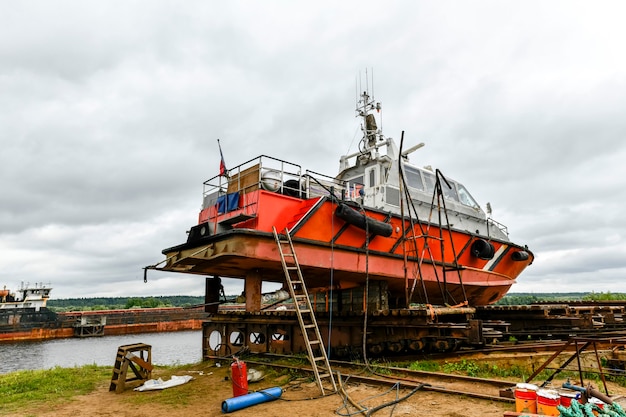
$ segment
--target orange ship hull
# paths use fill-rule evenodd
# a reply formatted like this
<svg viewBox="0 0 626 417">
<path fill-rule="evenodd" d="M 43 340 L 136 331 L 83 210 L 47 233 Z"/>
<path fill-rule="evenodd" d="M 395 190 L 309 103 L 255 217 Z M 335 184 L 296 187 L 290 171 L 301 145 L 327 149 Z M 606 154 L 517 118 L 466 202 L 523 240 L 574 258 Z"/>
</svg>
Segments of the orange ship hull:
<svg viewBox="0 0 626 417">
<path fill-rule="evenodd" d="M 260 274 L 264 281 L 283 282 L 284 278 L 279 254 L 272 232 L 272 226 L 280 231 L 287 228 L 291 236 L 301 269 L 309 289 L 348 288 L 364 284 L 366 279 L 387 281 L 390 301 L 397 300 L 399 305 L 413 303 L 454 304 L 468 301 L 470 305 L 492 304 L 505 295 L 517 277 L 533 260 L 533 255 L 527 249 L 506 241 L 488 240 L 494 253 L 490 259 L 483 259 L 474 253 L 475 242 L 483 239 L 465 231 L 441 227 L 422 221 L 411 222 L 382 211 L 372 210 L 360 210 L 367 218 L 384 225 L 391 231 L 389 236 L 372 234 L 337 216 L 338 202 L 328 198 L 301 199 L 258 189 L 241 196 L 236 210 L 219 214 L 216 207 L 210 207 L 200 212 L 199 223 L 213 229 L 209 235 L 163 251 L 167 258 L 166 265 L 159 269 L 180 272 L 245 278 L 251 273 Z M 229 224 L 229 230 L 215 234 L 219 223 Z"/>
</svg>

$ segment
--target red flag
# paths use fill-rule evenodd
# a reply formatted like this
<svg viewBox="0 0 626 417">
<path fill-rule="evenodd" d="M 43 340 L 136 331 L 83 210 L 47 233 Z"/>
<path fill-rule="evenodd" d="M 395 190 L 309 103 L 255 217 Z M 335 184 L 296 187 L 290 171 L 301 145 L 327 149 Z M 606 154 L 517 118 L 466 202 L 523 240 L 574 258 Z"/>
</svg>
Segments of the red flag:
<svg viewBox="0 0 626 417">
<path fill-rule="evenodd" d="M 220 143 L 218 138 L 218 145 L 220 153 L 220 158 L 221 158 L 220 162 L 219 173 L 220 176 L 224 176 L 228 178 L 228 174 L 220 144 Z"/>
</svg>

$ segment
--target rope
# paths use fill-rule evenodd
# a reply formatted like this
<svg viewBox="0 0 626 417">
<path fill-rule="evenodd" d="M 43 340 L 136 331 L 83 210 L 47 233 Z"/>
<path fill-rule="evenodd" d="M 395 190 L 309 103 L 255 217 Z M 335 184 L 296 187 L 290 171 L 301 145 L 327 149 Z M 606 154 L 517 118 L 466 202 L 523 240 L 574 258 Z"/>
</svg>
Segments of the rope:
<svg viewBox="0 0 626 417">
<path fill-rule="evenodd" d="M 452 306 L 449 307 L 451 308 L 459 308 L 464 307 L 469 305 L 468 301 L 467 300 Z"/>
<path fill-rule="evenodd" d="M 580 404 L 577 400 L 573 399 L 569 407 L 565 407 L 560 404 L 556 407 L 562 417 L 595 417 L 596 415 L 601 416 L 622 417 L 626 417 L 626 413 L 618 403 L 606 404 L 601 409 L 598 405 L 590 403 Z"/>
<path fill-rule="evenodd" d="M 432 304 L 426 304 L 426 306 L 430 312 L 431 320 L 434 320 L 436 315 L 433 307 Z"/>
</svg>

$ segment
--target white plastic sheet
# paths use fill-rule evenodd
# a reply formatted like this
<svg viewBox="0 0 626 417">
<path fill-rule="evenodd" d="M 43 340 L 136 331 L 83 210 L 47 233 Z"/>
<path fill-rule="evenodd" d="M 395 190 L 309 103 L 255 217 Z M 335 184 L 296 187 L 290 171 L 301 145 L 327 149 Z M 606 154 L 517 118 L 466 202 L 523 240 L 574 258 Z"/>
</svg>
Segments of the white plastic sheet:
<svg viewBox="0 0 626 417">
<path fill-rule="evenodd" d="M 136 391 L 159 390 L 168 388 L 184 384 L 188 382 L 194 378 L 188 375 L 183 376 L 179 376 L 173 375 L 170 380 L 164 382 L 161 378 L 157 379 L 152 379 L 147 381 L 142 385 L 134 389 Z"/>
</svg>

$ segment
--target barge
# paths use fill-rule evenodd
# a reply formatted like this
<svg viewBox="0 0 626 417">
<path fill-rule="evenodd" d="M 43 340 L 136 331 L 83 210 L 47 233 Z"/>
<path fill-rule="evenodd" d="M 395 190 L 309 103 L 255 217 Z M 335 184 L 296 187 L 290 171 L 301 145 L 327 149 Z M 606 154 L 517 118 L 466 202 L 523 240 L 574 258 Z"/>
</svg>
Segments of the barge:
<svg viewBox="0 0 626 417">
<path fill-rule="evenodd" d="M 178 307 L 84 311 L 56 313 L 46 306 L 53 288 L 49 285 L 39 284 L 30 285 L 22 283 L 16 294 L 4 287 L 0 292 L 0 342 L 35 341 L 63 338 L 129 334 L 187 330 L 200 330 L 204 321 L 208 315 L 203 306 L 188 308 Z"/>
</svg>

